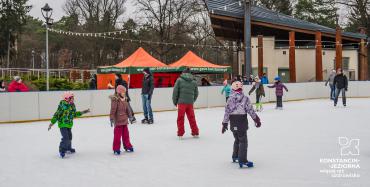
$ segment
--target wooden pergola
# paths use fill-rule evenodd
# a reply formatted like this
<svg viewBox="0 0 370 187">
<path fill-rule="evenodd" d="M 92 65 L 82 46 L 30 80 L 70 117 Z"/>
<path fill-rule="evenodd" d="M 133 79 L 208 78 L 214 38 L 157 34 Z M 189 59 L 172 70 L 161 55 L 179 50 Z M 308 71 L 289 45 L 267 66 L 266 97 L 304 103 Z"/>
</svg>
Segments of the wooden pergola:
<svg viewBox="0 0 370 187">
<path fill-rule="evenodd" d="M 341 68 L 342 64 L 342 54 L 343 46 L 355 48 L 359 46 L 359 59 L 358 80 L 367 80 L 368 76 L 368 66 L 367 49 L 366 45 L 367 41 L 367 37 L 365 33 L 365 29 L 360 29 L 359 33 L 343 32 L 339 26 L 335 29 L 296 19 L 290 16 L 275 12 L 262 7 L 251 5 L 250 9 L 246 8 L 249 3 L 242 3 L 238 0 L 205 0 L 209 13 L 213 30 L 217 38 L 221 40 L 234 41 L 240 44 L 244 42 L 243 50 L 245 51 L 245 54 L 250 54 L 251 49 L 245 41 L 251 40 L 247 37 L 255 36 L 258 37 L 258 73 L 261 77 L 263 73 L 263 36 L 273 36 L 278 40 L 284 40 L 289 41 L 289 60 L 290 82 L 296 82 L 296 66 L 295 51 L 297 42 L 306 43 L 315 46 L 316 54 L 316 81 L 322 81 L 323 77 L 322 52 L 323 48 L 336 48 L 335 68 Z M 249 36 L 245 32 L 248 27 L 251 31 Z M 248 14 L 245 13 L 250 10 L 250 22 L 248 22 Z M 321 42 L 332 42 L 332 45 L 326 45 Z M 245 58 L 247 68 L 247 59 L 251 56 Z"/>
</svg>

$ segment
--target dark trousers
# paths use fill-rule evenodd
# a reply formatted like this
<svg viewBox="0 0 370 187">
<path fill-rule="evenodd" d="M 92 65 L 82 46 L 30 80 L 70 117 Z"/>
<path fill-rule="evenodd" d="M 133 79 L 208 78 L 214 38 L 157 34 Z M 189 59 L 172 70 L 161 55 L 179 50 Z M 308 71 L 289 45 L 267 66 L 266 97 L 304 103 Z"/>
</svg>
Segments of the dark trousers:
<svg viewBox="0 0 370 187">
<path fill-rule="evenodd" d="M 335 92 L 336 88 L 335 90 L 335 85 L 333 85 L 329 84 L 330 88 L 330 99 L 334 100 L 335 98 L 335 94 L 336 96 Z"/>
<path fill-rule="evenodd" d="M 256 103 L 260 103 L 260 100 L 262 96 L 257 94 L 256 95 Z"/>
<path fill-rule="evenodd" d="M 283 107 L 282 100 L 282 96 L 276 96 L 276 107 Z"/>
<path fill-rule="evenodd" d="M 134 117 L 134 112 L 130 104 L 130 102 L 128 102 L 128 108 L 132 114 L 132 117 Z"/>
<path fill-rule="evenodd" d="M 247 116 L 246 114 L 244 115 L 230 115 L 230 119 L 231 129 L 232 132 L 234 137 L 233 152 L 232 157 L 234 158 L 238 158 L 239 162 L 244 163 L 248 162 L 247 156 L 248 146 L 248 140 L 247 136 L 248 124 Z"/>
<path fill-rule="evenodd" d="M 344 88 L 338 89 L 337 87 L 335 94 L 334 104 L 336 105 L 338 101 L 338 98 L 341 92 L 342 92 L 342 99 L 343 105 L 346 105 L 346 97 L 345 92 L 346 92 Z"/>
<path fill-rule="evenodd" d="M 71 145 L 72 139 L 72 135 L 71 128 L 60 128 L 60 131 L 62 136 L 60 144 L 59 149 L 60 152 L 64 152 L 68 151 L 72 149 Z"/>
</svg>

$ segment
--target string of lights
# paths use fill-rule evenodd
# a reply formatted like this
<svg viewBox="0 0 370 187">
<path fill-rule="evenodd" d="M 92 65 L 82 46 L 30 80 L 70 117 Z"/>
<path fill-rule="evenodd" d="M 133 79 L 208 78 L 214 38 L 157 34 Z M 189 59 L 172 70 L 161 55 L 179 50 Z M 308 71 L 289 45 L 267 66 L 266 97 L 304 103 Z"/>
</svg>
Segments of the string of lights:
<svg viewBox="0 0 370 187">
<path fill-rule="evenodd" d="M 248 48 L 242 45 L 214 45 L 192 44 L 184 43 L 164 42 L 145 40 L 115 37 L 118 35 L 129 32 L 134 30 L 123 30 L 106 32 L 98 33 L 82 33 L 67 31 L 57 30 L 49 28 L 49 31 L 55 33 L 70 36 L 85 37 L 98 38 L 115 40 L 124 42 L 139 43 L 149 44 L 170 46 L 181 47 L 205 48 L 224 49 L 246 49 Z M 261 47 L 257 45 L 253 45 L 249 48 L 255 49 L 262 48 L 275 48 L 280 49 L 287 48 L 308 49 L 315 48 L 320 46 L 324 48 L 333 48 L 338 45 L 344 47 L 352 47 L 357 46 L 358 48 L 361 44 L 368 45 L 368 42 L 358 43 L 352 43 L 340 44 L 330 41 L 322 41 L 322 43 L 331 43 L 333 44 L 310 45 L 299 46 L 299 45 L 292 46 L 288 45 L 281 46 L 275 47 L 277 46 L 266 46 L 264 45 Z M 316 40 L 295 40 L 298 42 L 316 42 Z M 275 40 L 278 42 L 289 42 L 289 40 Z"/>
</svg>

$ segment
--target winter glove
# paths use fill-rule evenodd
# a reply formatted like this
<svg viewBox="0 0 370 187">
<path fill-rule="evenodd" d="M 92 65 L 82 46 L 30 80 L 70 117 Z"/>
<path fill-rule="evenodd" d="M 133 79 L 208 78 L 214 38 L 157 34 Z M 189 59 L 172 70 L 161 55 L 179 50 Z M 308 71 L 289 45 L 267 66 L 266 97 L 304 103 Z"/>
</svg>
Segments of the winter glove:
<svg viewBox="0 0 370 187">
<path fill-rule="evenodd" d="M 53 124 L 50 124 L 48 128 L 48 131 L 50 131 L 51 127 L 52 129 Z"/>
<path fill-rule="evenodd" d="M 224 134 L 228 129 L 228 123 L 222 123 L 223 127 L 222 128 L 222 134 Z"/>
<path fill-rule="evenodd" d="M 88 109 L 80 112 L 83 114 L 85 114 L 90 112 L 90 109 Z"/>
<path fill-rule="evenodd" d="M 345 88 L 345 91 L 348 91 L 348 88 Z"/>
<path fill-rule="evenodd" d="M 150 93 L 148 96 L 148 100 L 151 100 L 152 96 Z"/>
<path fill-rule="evenodd" d="M 257 115 L 255 119 L 253 119 L 255 123 L 255 125 L 257 128 L 261 127 L 261 122 L 259 117 Z"/>
<path fill-rule="evenodd" d="M 110 124 L 112 128 L 114 125 L 114 119 L 110 119 Z"/>
</svg>

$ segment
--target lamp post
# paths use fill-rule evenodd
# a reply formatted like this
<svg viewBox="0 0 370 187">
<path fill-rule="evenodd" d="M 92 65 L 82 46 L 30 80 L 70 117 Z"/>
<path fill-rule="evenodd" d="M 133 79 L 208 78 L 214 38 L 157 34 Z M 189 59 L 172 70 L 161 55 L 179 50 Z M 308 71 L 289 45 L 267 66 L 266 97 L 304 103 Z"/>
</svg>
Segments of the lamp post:
<svg viewBox="0 0 370 187">
<path fill-rule="evenodd" d="M 31 52 L 32 56 L 32 75 L 34 75 L 34 71 L 35 69 L 34 64 L 34 60 L 35 52 L 33 48 Z"/>
<path fill-rule="evenodd" d="M 51 19 L 51 14 L 52 16 L 53 9 L 46 3 L 44 7 L 41 8 L 41 10 L 42 14 L 45 19 L 46 33 L 46 56 L 45 60 L 46 64 L 46 90 L 49 91 L 49 63 L 48 40 L 48 29 L 49 25 L 53 25 L 52 24 L 53 19 Z"/>
<path fill-rule="evenodd" d="M 8 39 L 7 54 L 7 67 L 9 70 L 10 66 L 10 42 L 12 29 L 9 29 L 8 34 Z"/>
</svg>

